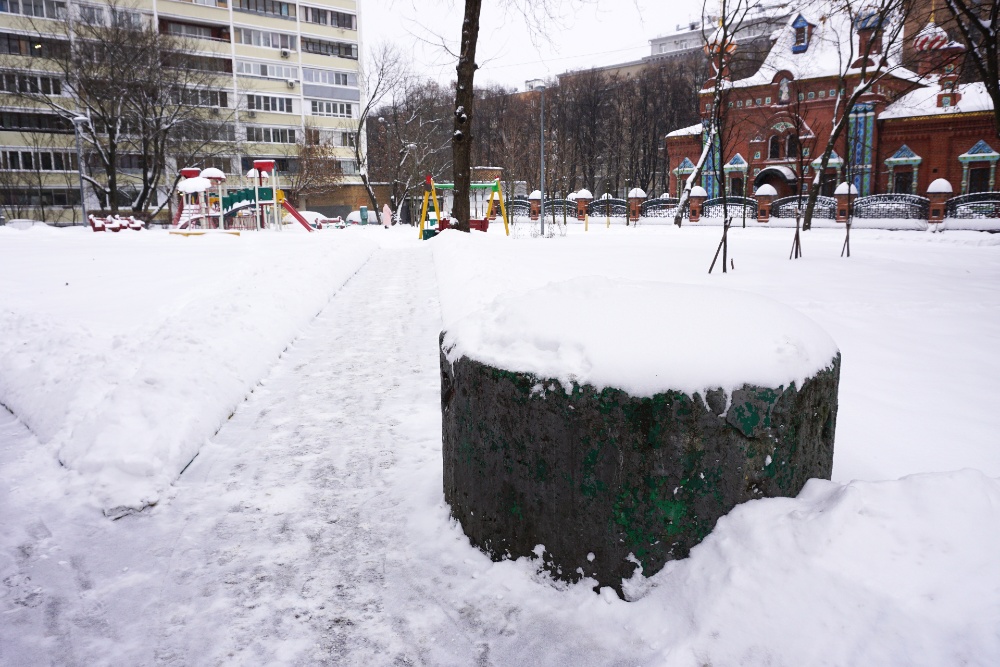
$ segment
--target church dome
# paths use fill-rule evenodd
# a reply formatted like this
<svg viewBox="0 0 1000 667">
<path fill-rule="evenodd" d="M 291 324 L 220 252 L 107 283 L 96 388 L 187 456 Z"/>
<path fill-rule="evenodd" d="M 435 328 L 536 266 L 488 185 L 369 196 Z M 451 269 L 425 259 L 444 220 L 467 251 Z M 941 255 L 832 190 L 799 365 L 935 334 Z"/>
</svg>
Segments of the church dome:
<svg viewBox="0 0 1000 667">
<path fill-rule="evenodd" d="M 948 35 L 943 29 L 932 21 L 920 31 L 914 39 L 914 47 L 919 51 L 929 51 L 942 49 L 950 43 Z"/>
</svg>

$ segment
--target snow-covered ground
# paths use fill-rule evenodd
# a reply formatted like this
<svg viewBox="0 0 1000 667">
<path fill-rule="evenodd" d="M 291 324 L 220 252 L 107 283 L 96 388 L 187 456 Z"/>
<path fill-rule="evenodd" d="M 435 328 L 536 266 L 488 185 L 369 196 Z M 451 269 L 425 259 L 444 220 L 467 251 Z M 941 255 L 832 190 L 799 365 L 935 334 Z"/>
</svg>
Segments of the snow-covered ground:
<svg viewBox="0 0 1000 667">
<path fill-rule="evenodd" d="M 0 231 L 0 398 L 20 419 L 0 410 L 0 665 L 46 664 L 815 665 L 994 665 L 1000 663 L 1000 425 L 995 379 L 1000 373 L 1000 238 L 987 234 L 853 231 L 851 260 L 839 259 L 842 231 L 819 229 L 804 234 L 804 260 L 787 261 L 792 237 L 786 229 L 732 229 L 729 255 L 736 270 L 708 275 L 718 228 L 571 226 L 565 238 L 447 233 L 421 244 L 412 229 L 359 228 L 321 233 L 185 239 L 154 232 L 115 235 L 41 229 Z M 844 355 L 833 482 L 812 481 L 798 498 L 748 502 L 723 519 L 691 557 L 627 586 L 631 600 L 551 581 L 530 560 L 494 563 L 468 544 L 442 500 L 437 336 L 442 328 L 497 298 L 585 276 L 715 286 L 758 293 L 797 309 L 828 331 Z M 664 347 L 681 339 L 698 322 L 674 321 L 661 331 Z M 102 511 L 156 498 L 157 504 L 113 522 Z M 739 346 L 745 323 L 733 320 L 731 343 Z M 647 304 L 659 324 L 670 304 Z"/>
</svg>

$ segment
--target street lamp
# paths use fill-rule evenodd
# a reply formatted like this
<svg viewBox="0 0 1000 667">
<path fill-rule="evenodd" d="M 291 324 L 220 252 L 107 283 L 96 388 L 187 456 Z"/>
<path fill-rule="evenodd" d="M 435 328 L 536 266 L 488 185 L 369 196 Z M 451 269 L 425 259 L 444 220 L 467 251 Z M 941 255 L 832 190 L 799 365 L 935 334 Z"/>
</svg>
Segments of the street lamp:
<svg viewBox="0 0 1000 667">
<path fill-rule="evenodd" d="M 540 104 L 540 190 L 541 194 L 540 209 L 540 228 L 541 236 L 544 237 L 544 211 L 545 181 L 544 177 L 545 171 L 544 130 L 544 109 L 545 97 L 544 95 L 546 87 L 544 81 L 537 79 L 527 82 L 533 91 L 537 91 L 541 93 Z"/>
<path fill-rule="evenodd" d="M 79 183 L 82 212 L 82 224 L 87 225 L 89 219 L 86 201 L 86 197 L 84 183 L 84 175 L 83 171 L 84 163 L 82 151 L 82 147 L 81 134 L 83 130 L 83 126 L 89 122 L 87 117 L 81 115 L 72 119 L 74 126 L 78 164 Z M 116 197 L 116 192 L 111 194 Z"/>
</svg>

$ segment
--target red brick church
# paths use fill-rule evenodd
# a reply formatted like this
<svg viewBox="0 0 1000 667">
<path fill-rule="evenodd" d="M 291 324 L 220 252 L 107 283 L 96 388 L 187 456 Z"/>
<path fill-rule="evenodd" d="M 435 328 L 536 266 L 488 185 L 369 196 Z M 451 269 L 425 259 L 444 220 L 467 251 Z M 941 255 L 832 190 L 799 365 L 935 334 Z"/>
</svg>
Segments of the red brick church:
<svg viewBox="0 0 1000 667">
<path fill-rule="evenodd" d="M 726 195 L 748 195 L 764 184 L 773 185 L 779 198 L 808 190 L 831 132 L 846 35 L 855 41 L 852 53 L 870 53 L 870 58 L 883 58 L 885 75 L 851 110 L 848 126 L 822 179 L 822 194 L 831 195 L 837 184 L 850 177 L 861 196 L 885 193 L 925 194 L 930 183 L 942 177 L 951 183 L 955 195 L 997 190 L 998 141 L 993 119 L 993 104 L 982 83 L 960 83 L 963 47 L 951 40 L 945 30 L 934 22 L 932 10 L 924 27 L 904 37 L 905 44 L 882 48 L 883 28 L 877 21 L 855 20 L 824 10 L 825 3 L 813 3 L 802 9 L 782 28 L 760 70 L 749 78 L 728 82 L 722 96 L 726 111 L 720 152 L 711 151 L 700 182 L 711 198 L 721 195 L 719 176 L 726 178 Z M 668 133 L 665 146 L 670 164 L 670 193 L 676 197 L 703 151 L 704 129 L 701 124 Z M 701 114 L 706 123 L 711 116 L 712 82 L 700 94 Z M 860 75 L 859 63 L 853 63 L 846 79 L 848 87 L 856 85 Z"/>
</svg>

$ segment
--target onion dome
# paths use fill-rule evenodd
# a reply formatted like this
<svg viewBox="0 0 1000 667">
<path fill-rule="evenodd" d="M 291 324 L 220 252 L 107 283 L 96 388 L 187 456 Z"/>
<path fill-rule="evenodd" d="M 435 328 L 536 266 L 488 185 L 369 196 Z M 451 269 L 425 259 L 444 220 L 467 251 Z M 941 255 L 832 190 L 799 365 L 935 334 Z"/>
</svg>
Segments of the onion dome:
<svg viewBox="0 0 1000 667">
<path fill-rule="evenodd" d="M 916 50 L 923 52 L 944 49 L 950 42 L 948 35 L 942 28 L 931 21 L 917 35 L 914 39 L 913 45 Z"/>
</svg>

